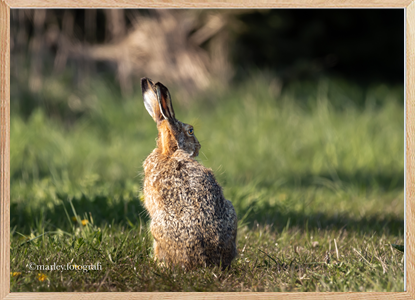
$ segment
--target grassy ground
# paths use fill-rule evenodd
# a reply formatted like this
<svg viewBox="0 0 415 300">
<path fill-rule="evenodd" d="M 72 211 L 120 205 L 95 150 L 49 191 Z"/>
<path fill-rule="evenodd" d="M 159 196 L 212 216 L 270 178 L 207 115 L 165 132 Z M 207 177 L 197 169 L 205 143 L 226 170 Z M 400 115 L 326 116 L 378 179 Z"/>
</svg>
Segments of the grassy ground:
<svg viewBox="0 0 415 300">
<path fill-rule="evenodd" d="M 155 146 L 156 126 L 144 108 L 140 91 L 128 98 L 123 98 L 109 86 L 99 81 L 75 90 L 69 89 L 68 78 L 47 78 L 43 88 L 37 95 L 20 88 L 26 84 L 12 78 L 11 129 L 11 292 L 26 291 L 403 291 L 403 255 L 390 244 L 403 244 L 404 178 L 404 126 L 403 87 L 392 88 L 380 85 L 365 90 L 340 80 L 321 80 L 316 83 L 301 83 L 284 88 L 282 92 L 265 77 L 248 81 L 225 92 L 210 92 L 190 104 L 179 101 L 171 90 L 178 120 L 195 125 L 195 133 L 202 145 L 199 161 L 212 169 L 224 190 L 225 196 L 233 202 L 239 218 L 238 247 L 239 254 L 229 271 L 202 268 L 188 272 L 178 269 L 165 269 L 152 262 L 151 236 L 148 232 L 148 217 L 141 203 L 142 162 Z M 50 265 L 55 263 L 67 266 L 97 264 L 102 264 L 101 269 L 84 272 L 79 270 L 49 271 L 30 270 L 29 264 Z"/>
</svg>

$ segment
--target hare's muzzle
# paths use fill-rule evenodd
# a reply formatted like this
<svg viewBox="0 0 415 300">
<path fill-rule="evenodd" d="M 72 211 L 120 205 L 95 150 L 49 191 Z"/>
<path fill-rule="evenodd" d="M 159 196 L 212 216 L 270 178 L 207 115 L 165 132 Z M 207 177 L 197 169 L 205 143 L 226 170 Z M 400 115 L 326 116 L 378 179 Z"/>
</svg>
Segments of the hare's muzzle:
<svg viewBox="0 0 415 300">
<path fill-rule="evenodd" d="M 199 151 L 201 147 L 200 143 L 198 143 L 195 145 L 195 149 L 192 156 L 195 157 L 197 157 L 199 155 Z"/>
</svg>

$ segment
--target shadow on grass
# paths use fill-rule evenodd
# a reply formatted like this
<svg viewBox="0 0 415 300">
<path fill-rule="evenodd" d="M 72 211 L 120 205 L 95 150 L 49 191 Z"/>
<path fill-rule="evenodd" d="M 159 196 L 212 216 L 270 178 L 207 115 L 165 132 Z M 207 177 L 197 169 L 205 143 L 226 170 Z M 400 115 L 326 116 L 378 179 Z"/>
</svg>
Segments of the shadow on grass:
<svg viewBox="0 0 415 300">
<path fill-rule="evenodd" d="M 281 185 L 290 188 L 303 188 L 315 186 L 320 186 L 344 188 L 350 187 L 359 189 L 360 190 L 380 190 L 386 192 L 388 192 L 404 188 L 404 171 L 400 172 L 396 171 L 378 172 L 377 173 L 364 171 L 358 171 L 351 173 L 340 170 L 333 170 L 333 173 L 323 173 L 319 174 L 305 173 L 295 174 L 295 173 L 283 175 L 281 178 Z M 274 185 L 275 181 L 267 180 L 269 181 L 263 181 L 258 183 L 258 186 L 268 188 Z"/>
<path fill-rule="evenodd" d="M 259 208 L 257 207 L 249 213 L 246 221 L 251 229 L 258 223 L 262 225 L 267 224 L 273 224 L 273 230 L 282 231 L 289 224 L 290 227 L 296 227 L 302 230 L 325 229 L 345 229 L 350 231 L 369 234 L 378 233 L 391 234 L 397 236 L 402 236 L 404 228 L 404 218 L 388 215 L 374 215 L 368 217 L 356 218 L 341 215 L 335 216 L 330 216 L 320 213 L 316 213 L 310 214 L 298 212 L 289 212 L 281 210 L 277 207 L 272 207 L 267 204 Z M 131 201 L 114 201 L 105 197 L 96 197 L 92 199 L 83 196 L 81 199 L 76 199 L 72 202 L 78 215 L 82 218 L 90 212 L 97 226 L 103 226 L 111 224 L 121 224 L 128 227 L 128 220 L 136 225 L 140 222 L 147 222 L 149 218 L 143 206 L 138 199 Z M 30 228 L 37 228 L 39 223 L 49 227 L 47 230 L 55 230 L 59 228 L 63 230 L 69 230 L 70 226 L 68 226 L 72 220 L 68 220 L 63 205 L 53 207 L 53 209 L 43 208 L 38 211 L 28 211 L 20 208 L 15 204 L 11 204 L 11 227 L 17 226 L 19 232 L 26 233 L 30 233 Z M 74 215 L 68 201 L 65 201 L 65 207 L 70 217 Z M 246 214 L 247 210 L 239 210 L 239 219 Z"/>
<path fill-rule="evenodd" d="M 268 202 L 256 207 L 248 215 L 246 220 L 251 228 L 257 222 L 261 224 L 273 224 L 274 230 L 281 231 L 289 224 L 301 229 L 340 229 L 344 228 L 350 231 L 372 234 L 375 232 L 403 236 L 404 224 L 404 216 L 398 217 L 389 214 L 362 216 L 355 216 L 337 214 L 329 215 L 321 213 L 308 213 L 282 209 L 277 206 L 271 206 Z M 367 191 L 376 190 L 382 192 L 391 192 L 404 189 L 404 172 L 375 173 L 363 172 L 357 172 L 353 174 L 337 171 L 332 174 L 321 174 L 317 176 L 310 174 L 293 174 L 283 177 L 283 183 L 279 185 L 283 188 L 296 189 L 315 187 L 324 187 L 330 189 L 341 189 L 346 190 L 350 188 L 360 191 Z M 129 220 L 134 224 L 141 222 L 147 222 L 149 219 L 142 203 L 138 198 L 128 199 L 115 199 L 109 196 L 98 196 L 91 198 L 84 196 L 72 201 L 77 214 L 81 217 L 92 215 L 95 224 L 99 226 L 105 226 L 105 224 L 122 224 L 128 226 Z M 42 224 L 48 225 L 50 231 L 59 228 L 69 230 L 71 221 L 67 218 L 65 208 L 71 218 L 74 214 L 66 195 L 60 195 L 59 197 L 64 205 L 55 205 L 40 207 L 36 209 L 26 209 L 24 204 L 11 203 L 11 228 L 16 226 L 19 232 L 30 232 L 30 228 L 35 228 Z M 275 181 L 260 181 L 256 186 L 262 188 L 276 190 Z M 247 209 L 237 208 L 239 220 L 247 213 Z"/>
<path fill-rule="evenodd" d="M 92 216 L 94 224 L 100 227 L 111 224 L 120 224 L 128 227 L 129 221 L 134 224 L 148 221 L 148 217 L 143 205 L 139 199 L 128 199 L 126 200 L 116 199 L 106 196 L 98 196 L 91 198 L 84 196 L 79 199 L 73 199 L 72 201 L 76 214 L 82 219 L 86 218 L 88 219 Z M 10 217 L 11 219 L 11 228 L 16 227 L 18 231 L 26 234 L 30 233 L 30 229 L 38 228 L 39 226 L 46 226 L 48 230 L 55 230 L 58 228 L 64 230 L 70 230 L 71 226 L 74 222 L 72 219 L 74 213 L 69 201 L 65 195 L 60 195 L 62 202 L 60 205 L 46 206 L 33 210 L 28 210 L 22 205 L 15 203 L 11 203 Z M 69 216 L 68 220 L 67 212 Z"/>
<path fill-rule="evenodd" d="M 288 223 L 293 226 L 303 229 L 308 228 L 327 229 L 325 228 L 340 229 L 344 228 L 350 231 L 372 234 L 375 232 L 402 236 L 404 232 L 404 214 L 401 218 L 390 214 L 375 214 L 363 216 L 354 216 L 338 214 L 328 215 L 321 213 L 310 213 L 296 212 L 285 209 L 281 209 L 277 206 L 272 206 L 268 203 L 259 207 L 255 207 L 253 211 L 249 213 L 246 220 L 251 227 L 256 222 L 263 224 L 273 224 L 273 228 L 279 231 L 286 227 Z M 359 193 L 364 193 L 374 191 L 382 193 L 403 191 L 404 187 L 404 172 L 393 172 L 392 170 L 387 173 L 375 173 L 360 171 L 353 173 L 349 173 L 337 170 L 330 174 L 324 173 L 317 176 L 314 174 L 292 174 L 285 176 L 277 185 L 281 187 L 290 189 L 319 188 L 323 187 L 336 192 L 340 191 L 345 192 L 352 190 Z M 257 187 L 276 190 L 276 181 L 262 181 L 257 184 Z M 247 213 L 248 209 L 240 210 L 239 214 L 243 216 Z M 405 205 L 402 200 L 402 207 Z"/>
<path fill-rule="evenodd" d="M 389 215 L 373 215 L 368 217 L 356 218 L 341 215 L 337 216 L 330 216 L 320 213 L 307 214 L 292 212 L 284 213 L 275 208 L 265 206 L 252 212 L 251 212 L 246 221 L 249 227 L 253 228 L 257 222 L 260 224 L 273 224 L 273 229 L 279 232 L 288 226 L 298 228 L 302 230 L 325 229 L 344 230 L 373 235 L 374 233 L 398 236 L 403 236 L 404 232 L 404 216 L 401 218 Z M 243 215 L 247 211 L 242 211 L 239 215 Z"/>
</svg>

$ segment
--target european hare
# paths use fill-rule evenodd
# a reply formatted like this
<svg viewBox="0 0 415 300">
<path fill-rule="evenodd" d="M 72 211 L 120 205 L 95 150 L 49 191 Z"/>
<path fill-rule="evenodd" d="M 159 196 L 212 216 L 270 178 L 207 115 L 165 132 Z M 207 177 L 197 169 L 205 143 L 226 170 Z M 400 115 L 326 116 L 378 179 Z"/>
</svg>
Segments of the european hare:
<svg viewBox="0 0 415 300">
<path fill-rule="evenodd" d="M 192 126 L 178 121 L 175 116 L 170 95 L 168 89 L 159 82 L 155 84 L 149 78 L 141 78 L 141 84 L 144 104 L 148 112 L 157 124 L 158 132 L 157 146 L 146 159 L 143 165 L 145 174 L 144 187 L 144 201 L 151 218 L 150 230 L 154 238 L 154 258 L 169 265 L 179 265 L 189 269 L 197 266 L 220 265 L 224 268 L 230 265 L 236 254 L 237 217 L 232 203 L 224 198 L 222 189 L 215 179 L 211 169 L 206 168 L 194 159 L 199 153 L 201 147 L 194 133 Z"/>
</svg>

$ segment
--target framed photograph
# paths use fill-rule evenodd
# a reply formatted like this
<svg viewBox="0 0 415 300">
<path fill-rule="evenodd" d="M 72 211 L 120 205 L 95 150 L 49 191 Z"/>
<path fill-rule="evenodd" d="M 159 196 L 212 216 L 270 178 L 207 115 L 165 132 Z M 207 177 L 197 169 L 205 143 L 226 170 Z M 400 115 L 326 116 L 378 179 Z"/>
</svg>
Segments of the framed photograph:
<svg viewBox="0 0 415 300">
<path fill-rule="evenodd" d="M 0 298 L 130 297 L 225 298 L 241 297 L 410 299 L 414 298 L 414 183 L 414 88 L 414 6 L 413 2 L 289 3 L 258 4 L 193 2 L 189 3 L 77 3 L 69 6 L 49 1 L 10 1 L 0 3 L 1 69 L 1 212 Z"/>
</svg>

